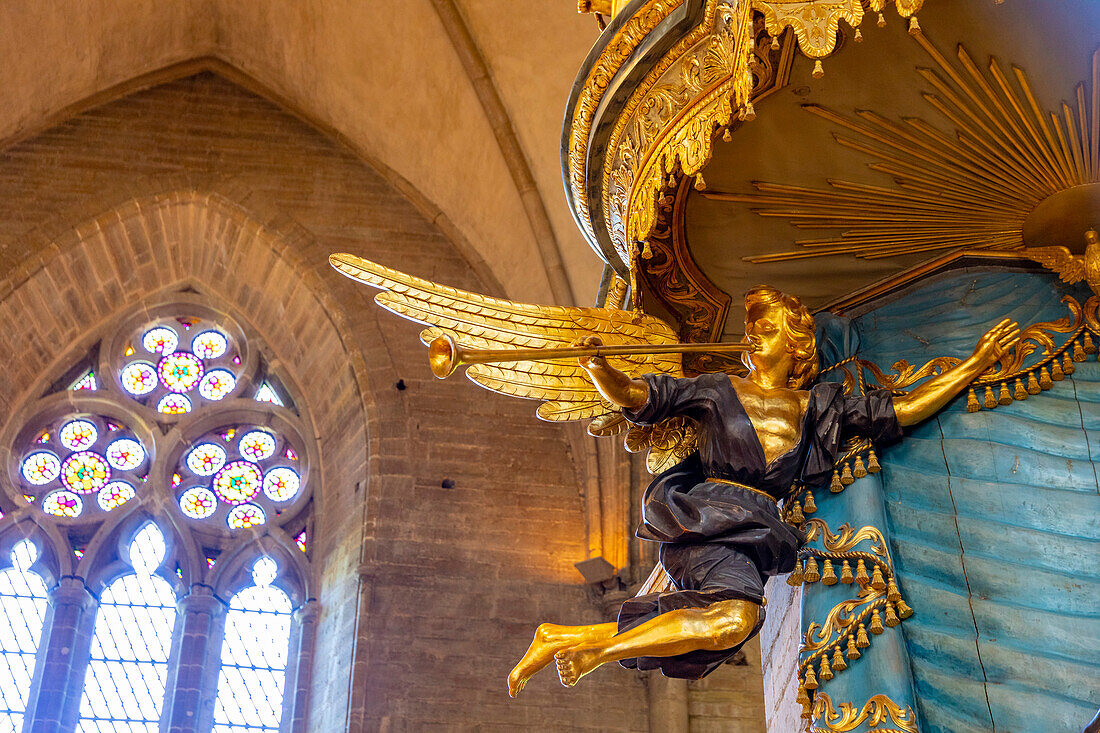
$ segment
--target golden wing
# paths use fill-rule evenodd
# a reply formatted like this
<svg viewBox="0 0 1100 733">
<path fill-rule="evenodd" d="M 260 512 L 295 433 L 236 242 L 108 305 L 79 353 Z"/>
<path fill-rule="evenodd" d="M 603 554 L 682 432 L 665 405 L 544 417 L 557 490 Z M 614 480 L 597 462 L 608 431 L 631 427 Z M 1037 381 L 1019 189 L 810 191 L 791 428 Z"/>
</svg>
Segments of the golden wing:
<svg viewBox="0 0 1100 733">
<path fill-rule="evenodd" d="M 420 333 L 425 344 L 443 333 L 449 333 L 461 347 L 485 349 L 568 347 L 579 336 L 596 334 L 607 344 L 662 344 L 678 342 L 674 331 L 660 319 L 640 313 L 610 308 L 553 306 L 519 303 L 441 285 L 347 254 L 330 255 L 330 263 L 344 275 L 382 290 L 374 298 L 379 305 L 404 317 L 431 326 Z M 604 400 L 577 361 L 572 359 L 474 364 L 467 369 L 467 376 L 480 386 L 502 394 L 543 401 L 536 412 L 541 419 L 553 421 L 590 419 L 588 430 L 594 435 L 613 435 L 629 428 L 618 407 Z M 609 356 L 612 365 L 632 376 L 648 373 L 683 375 L 680 354 Z"/>
<path fill-rule="evenodd" d="M 1052 246 L 1049 247 L 1026 248 L 1022 250 L 1026 257 L 1037 261 L 1045 267 L 1057 273 L 1064 282 L 1075 283 L 1085 278 L 1085 264 L 1084 259 L 1074 255 L 1064 246 Z"/>
</svg>

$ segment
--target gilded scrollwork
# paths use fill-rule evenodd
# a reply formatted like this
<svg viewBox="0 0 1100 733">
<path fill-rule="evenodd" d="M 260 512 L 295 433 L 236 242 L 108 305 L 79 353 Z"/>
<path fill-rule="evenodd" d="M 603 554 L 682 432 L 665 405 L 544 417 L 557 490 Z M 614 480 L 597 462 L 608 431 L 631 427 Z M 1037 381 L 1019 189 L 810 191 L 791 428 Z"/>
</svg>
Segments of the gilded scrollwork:
<svg viewBox="0 0 1100 733">
<path fill-rule="evenodd" d="M 880 694 L 872 696 L 862 707 L 857 709 L 853 703 L 843 702 L 834 705 L 830 696 L 825 693 L 817 693 L 813 708 L 813 718 L 821 725 L 816 725 L 811 728 L 812 733 L 847 733 L 864 724 L 877 733 L 919 733 L 914 711 L 909 707 L 902 707 L 887 696 Z"/>
</svg>

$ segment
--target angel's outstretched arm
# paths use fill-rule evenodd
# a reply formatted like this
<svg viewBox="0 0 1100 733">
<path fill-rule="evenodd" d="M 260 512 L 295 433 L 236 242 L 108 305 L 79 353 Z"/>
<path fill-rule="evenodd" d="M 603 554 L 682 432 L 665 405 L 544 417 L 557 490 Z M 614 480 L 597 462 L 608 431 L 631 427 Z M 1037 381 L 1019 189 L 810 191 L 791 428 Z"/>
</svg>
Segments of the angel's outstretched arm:
<svg viewBox="0 0 1100 733">
<path fill-rule="evenodd" d="M 620 407 L 631 410 L 638 410 L 646 405 L 648 401 L 649 388 L 645 381 L 633 378 L 621 371 L 610 366 L 604 357 L 581 357 L 578 363 L 586 369 L 599 392 L 607 400 Z M 575 346 L 602 346 L 602 340 L 594 336 L 586 336 L 574 342 Z"/>
<path fill-rule="evenodd" d="M 899 423 L 904 426 L 915 424 L 933 415 L 984 371 L 990 367 L 1014 344 L 1019 340 L 1020 330 L 1017 323 L 1005 318 L 980 338 L 972 355 L 954 367 L 926 381 L 906 395 L 894 397 L 893 404 Z"/>
</svg>

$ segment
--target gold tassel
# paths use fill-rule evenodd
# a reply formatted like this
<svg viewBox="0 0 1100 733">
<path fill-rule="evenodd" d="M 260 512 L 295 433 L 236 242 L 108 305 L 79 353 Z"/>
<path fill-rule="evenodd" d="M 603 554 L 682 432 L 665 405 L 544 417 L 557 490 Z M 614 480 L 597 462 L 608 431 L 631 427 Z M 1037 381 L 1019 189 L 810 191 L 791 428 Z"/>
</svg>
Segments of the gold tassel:
<svg viewBox="0 0 1100 733">
<path fill-rule="evenodd" d="M 1074 341 L 1073 347 L 1072 360 L 1077 362 L 1084 361 L 1086 357 L 1085 352 L 1080 341 Z"/>
<path fill-rule="evenodd" d="M 1052 378 L 1047 368 L 1045 366 L 1040 369 L 1039 384 L 1041 389 L 1045 390 L 1050 389 L 1053 385 Z"/>
<path fill-rule="evenodd" d="M 967 405 L 967 411 L 971 413 L 978 412 L 981 408 L 976 396 L 974 389 L 972 387 L 968 390 Z"/>
<path fill-rule="evenodd" d="M 886 585 L 879 565 L 875 563 L 870 584 L 871 588 L 877 591 L 881 591 L 886 590 Z"/>
<path fill-rule="evenodd" d="M 830 680 L 834 677 L 828 658 L 828 654 L 821 656 L 820 665 L 820 676 L 821 680 L 826 681 Z"/>
<path fill-rule="evenodd" d="M 847 669 L 847 664 L 843 654 L 839 645 L 834 648 L 834 652 L 832 656 L 832 667 L 835 672 L 843 671 Z"/>
<path fill-rule="evenodd" d="M 908 33 L 911 35 L 918 35 L 922 32 L 918 22 L 917 17 L 915 15 L 909 18 L 909 24 Z"/>
<path fill-rule="evenodd" d="M 807 665 L 806 671 L 804 685 L 807 690 L 814 690 L 818 688 L 818 684 L 812 665 Z"/>
<path fill-rule="evenodd" d="M 809 697 L 806 689 L 804 685 L 800 683 L 798 688 L 798 692 L 796 698 L 796 702 L 802 705 L 806 705 L 809 701 Z"/>
<path fill-rule="evenodd" d="M 788 522 L 795 524 L 801 524 L 804 520 L 804 516 L 801 510 L 801 506 L 798 501 L 794 501 L 788 512 Z"/>
<path fill-rule="evenodd" d="M 1028 372 L 1027 392 L 1032 395 L 1038 394 L 1041 390 L 1038 381 L 1034 372 Z"/>
<path fill-rule="evenodd" d="M 877 456 L 873 448 L 870 448 L 868 454 L 868 458 L 867 469 L 869 473 L 878 473 L 881 469 Z"/>
<path fill-rule="evenodd" d="M 855 646 L 860 649 L 869 647 L 870 645 L 869 639 L 867 635 L 867 631 L 863 623 L 860 623 L 857 632 Z"/>
<path fill-rule="evenodd" d="M 1015 382 L 1013 396 L 1015 400 L 1026 400 L 1029 396 L 1027 391 L 1024 386 L 1023 382 L 1019 379 L 1016 379 Z"/>
<path fill-rule="evenodd" d="M 1057 359 L 1054 359 L 1051 364 L 1051 373 L 1053 381 L 1063 381 L 1065 376 L 1062 368 Z"/>
<path fill-rule="evenodd" d="M 830 491 L 833 493 L 838 493 L 843 491 L 844 487 L 840 480 L 839 472 L 834 469 L 834 470 L 830 486 Z"/>
<path fill-rule="evenodd" d="M 825 585 L 830 586 L 837 584 L 838 580 L 832 563 L 830 559 L 826 558 L 823 564 L 823 569 L 821 578 L 821 582 Z"/>
<path fill-rule="evenodd" d="M 854 481 L 850 464 L 845 461 L 840 478 L 841 483 L 845 486 L 851 485 Z"/>
<path fill-rule="evenodd" d="M 793 571 L 788 575 L 787 580 L 788 585 L 795 587 L 800 586 L 803 581 L 803 565 L 801 559 L 798 559 Z"/>
<path fill-rule="evenodd" d="M 869 625 L 869 630 L 871 634 L 880 635 L 884 632 L 881 616 L 877 608 L 872 611 L 871 621 Z"/>
<path fill-rule="evenodd" d="M 852 584 L 854 580 L 850 564 L 848 560 L 844 560 L 842 564 L 842 569 L 840 578 L 840 582 L 844 584 Z"/>
<path fill-rule="evenodd" d="M 885 608 L 885 625 L 888 627 L 896 627 L 900 622 L 896 614 L 894 604 L 892 603 L 888 603 Z"/>
<path fill-rule="evenodd" d="M 1007 383 L 1001 383 L 999 395 L 999 405 L 1008 405 L 1012 403 L 1013 399 L 1007 387 Z"/>
<path fill-rule="evenodd" d="M 814 79 L 819 79 L 823 77 L 825 73 L 823 67 L 822 63 L 819 58 L 818 60 L 815 60 L 814 66 L 811 75 Z"/>
<path fill-rule="evenodd" d="M 806 561 L 804 573 L 804 583 L 814 583 L 819 581 L 821 578 L 815 556 L 811 555 Z"/>
<path fill-rule="evenodd" d="M 991 386 L 986 386 L 984 394 L 984 406 L 988 409 L 994 409 L 997 405 L 997 400 L 994 394 Z"/>
<path fill-rule="evenodd" d="M 900 598 L 896 603 L 898 615 L 901 619 L 906 619 L 913 615 L 913 609 Z"/>
<path fill-rule="evenodd" d="M 801 718 L 807 721 L 811 721 L 813 717 L 812 708 L 812 703 L 808 699 L 807 702 L 803 703 L 802 708 Z"/>
<path fill-rule="evenodd" d="M 886 596 L 888 601 L 895 602 L 901 600 L 901 595 L 894 578 L 891 576 L 887 585 L 887 592 Z"/>
<path fill-rule="evenodd" d="M 1062 370 L 1065 375 L 1072 375 L 1075 371 L 1075 366 L 1068 350 L 1063 352 L 1062 357 Z"/>
<path fill-rule="evenodd" d="M 1086 354 L 1090 354 L 1097 353 L 1097 348 L 1092 339 L 1091 334 L 1086 330 L 1083 335 L 1083 349 Z"/>
<path fill-rule="evenodd" d="M 853 467 L 853 474 L 855 478 L 861 478 L 867 476 L 867 471 L 861 457 L 857 455 Z"/>
<path fill-rule="evenodd" d="M 855 579 L 860 586 L 866 586 L 870 580 L 868 576 L 864 559 L 860 558 L 857 563 L 857 567 Z"/>
<path fill-rule="evenodd" d="M 847 642 L 846 655 L 849 660 L 858 660 L 862 655 L 856 643 L 855 636 L 849 635 L 847 638 Z"/>
<path fill-rule="evenodd" d="M 816 512 L 816 505 L 813 494 L 811 490 L 807 490 L 805 493 L 805 497 L 803 507 L 803 512 L 806 514 L 812 514 Z"/>
</svg>

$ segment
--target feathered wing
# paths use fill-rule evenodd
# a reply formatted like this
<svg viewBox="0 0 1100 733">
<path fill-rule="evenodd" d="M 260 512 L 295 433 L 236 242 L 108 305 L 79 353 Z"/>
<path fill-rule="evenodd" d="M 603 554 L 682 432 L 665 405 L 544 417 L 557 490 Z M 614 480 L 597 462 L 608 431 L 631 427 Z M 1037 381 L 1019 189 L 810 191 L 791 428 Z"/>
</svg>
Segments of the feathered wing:
<svg viewBox="0 0 1100 733">
<path fill-rule="evenodd" d="M 333 254 L 329 262 L 344 275 L 382 290 L 374 298 L 380 306 L 430 327 L 420 333 L 425 344 L 443 333 L 449 333 L 461 347 L 483 349 L 546 348 L 567 346 L 580 336 L 596 334 L 607 344 L 661 344 L 677 342 L 676 334 L 660 319 L 636 312 L 605 308 L 550 306 L 514 302 L 440 285 L 348 254 Z M 590 419 L 589 431 L 596 435 L 613 435 L 629 428 L 619 409 L 602 398 L 584 370 L 572 359 L 476 364 L 467 368 L 467 376 L 481 386 L 501 394 L 543 401 L 536 412 L 541 419 L 555 421 Z M 645 373 L 683 374 L 679 354 L 608 357 L 613 366 L 633 376 Z"/>
<path fill-rule="evenodd" d="M 1023 249 L 1024 256 L 1039 262 L 1045 267 L 1059 274 L 1062 281 L 1069 283 L 1075 283 L 1085 278 L 1085 259 L 1074 255 L 1065 247 L 1061 246 L 1027 248 Z"/>
</svg>

